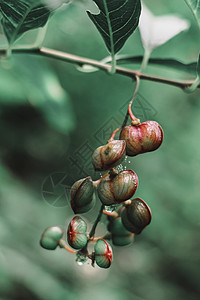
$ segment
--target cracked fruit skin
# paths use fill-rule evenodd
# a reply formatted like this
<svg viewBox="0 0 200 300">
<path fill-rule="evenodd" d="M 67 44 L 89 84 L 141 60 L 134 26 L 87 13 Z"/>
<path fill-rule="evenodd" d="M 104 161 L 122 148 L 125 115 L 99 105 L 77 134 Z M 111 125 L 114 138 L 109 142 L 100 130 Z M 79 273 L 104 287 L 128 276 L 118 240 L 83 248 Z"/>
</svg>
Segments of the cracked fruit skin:
<svg viewBox="0 0 200 300">
<path fill-rule="evenodd" d="M 142 153 L 149 152 L 153 151 L 157 149 L 161 146 L 163 139 L 163 132 L 162 128 L 157 122 L 153 121 L 147 121 L 137 125 L 132 125 L 123 127 L 120 134 L 120 139 L 126 141 L 126 154 L 129 156 L 135 156 Z"/>
<path fill-rule="evenodd" d="M 67 235 L 67 239 L 70 246 L 75 249 L 80 249 L 87 245 L 87 235 L 86 230 L 87 232 L 87 226 L 85 222 L 81 217 L 77 216 L 75 216 L 70 223 L 68 227 Z"/>
<path fill-rule="evenodd" d="M 102 268 L 109 268 L 111 265 L 112 260 L 113 256 L 112 249 L 109 243 L 103 239 L 99 239 L 95 245 L 94 250 L 95 260 L 97 265 Z"/>
<path fill-rule="evenodd" d="M 129 199 L 135 194 L 138 184 L 138 178 L 136 174 L 133 170 L 126 170 L 119 172 L 120 173 L 113 177 L 108 174 L 102 179 L 97 188 L 97 192 L 100 199 L 103 204 L 106 205 L 118 204 L 125 201 Z"/>
<path fill-rule="evenodd" d="M 63 231 L 60 227 L 56 226 L 53 226 L 46 228 L 41 237 L 40 244 L 43 248 L 50 250 L 55 250 L 57 248 L 59 240 L 61 239 L 63 235 Z"/>
<path fill-rule="evenodd" d="M 121 140 L 114 140 L 109 142 L 105 145 L 98 147 L 94 152 L 92 156 L 92 163 L 96 171 L 105 171 L 110 169 L 117 165 L 119 165 L 123 160 L 125 156 L 126 152 L 126 142 Z"/>
<path fill-rule="evenodd" d="M 135 233 L 136 234 L 140 234 L 143 229 L 149 224 L 150 224 L 152 216 L 151 211 L 149 207 L 145 202 L 145 201 L 139 198 L 136 198 L 132 200 L 130 204 L 126 205 L 122 212 L 121 219 L 122 217 L 122 222 L 125 228 L 131 232 Z"/>
</svg>

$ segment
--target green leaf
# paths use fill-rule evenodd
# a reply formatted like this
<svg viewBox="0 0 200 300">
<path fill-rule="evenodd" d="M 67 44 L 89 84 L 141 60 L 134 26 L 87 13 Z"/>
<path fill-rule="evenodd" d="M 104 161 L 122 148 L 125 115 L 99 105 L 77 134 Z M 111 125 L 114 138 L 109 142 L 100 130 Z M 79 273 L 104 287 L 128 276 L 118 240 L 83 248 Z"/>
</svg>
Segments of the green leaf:
<svg viewBox="0 0 200 300">
<path fill-rule="evenodd" d="M 1 21 L 4 31 L 10 45 L 12 45 L 15 41 L 17 39 L 25 32 L 32 29 L 43 27 L 46 23 L 52 11 L 60 6 L 63 2 L 55 1 L 55 6 L 47 5 L 45 2 L 37 0 L 17 0 L 19 1 L 13 0 L 0 0 L 0 11 L 3 17 Z"/>
<path fill-rule="evenodd" d="M 188 5 L 191 9 L 194 15 L 199 26 L 199 30 L 200 28 L 200 0 L 185 0 Z"/>
<path fill-rule="evenodd" d="M 112 55 L 116 53 L 121 49 L 128 38 L 134 31 L 137 28 L 141 11 L 141 5 L 140 0 L 93 0 L 97 5 L 100 11 L 100 13 L 96 15 L 89 12 L 87 12 L 90 18 L 93 22 L 102 36 L 106 45 L 108 49 Z"/>
</svg>

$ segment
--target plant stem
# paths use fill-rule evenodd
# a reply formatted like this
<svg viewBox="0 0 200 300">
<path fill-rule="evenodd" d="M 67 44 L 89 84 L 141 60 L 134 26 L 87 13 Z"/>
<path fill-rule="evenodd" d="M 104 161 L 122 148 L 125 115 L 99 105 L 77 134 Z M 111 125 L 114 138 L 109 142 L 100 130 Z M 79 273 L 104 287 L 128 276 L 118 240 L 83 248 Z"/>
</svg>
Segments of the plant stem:
<svg viewBox="0 0 200 300">
<path fill-rule="evenodd" d="M 105 16 L 106 18 L 109 31 L 110 41 L 110 50 L 112 59 L 111 64 L 110 74 L 114 74 L 116 69 L 116 62 L 114 46 L 113 33 L 111 22 L 109 14 L 109 12 L 106 0 L 103 0 L 103 3 L 105 11 Z"/>
<path fill-rule="evenodd" d="M 129 115 L 130 116 L 132 121 L 134 121 L 138 122 L 139 118 L 138 120 L 133 114 L 131 110 L 131 108 L 133 101 L 134 100 L 139 88 L 140 82 L 140 77 L 136 75 L 136 84 L 134 92 L 132 97 L 129 103 L 129 104 L 126 116 L 125 116 L 122 126 L 122 128 L 126 126 L 128 119 Z"/>
<path fill-rule="evenodd" d="M 192 12 L 198 25 L 200 31 L 200 21 L 198 15 L 197 14 L 199 1 L 197 5 L 196 3 L 197 6 L 197 8 L 195 11 L 192 6 L 191 1 L 186 0 L 187 5 L 188 5 Z"/>
<path fill-rule="evenodd" d="M 103 203 L 100 209 L 99 213 L 96 220 L 95 221 L 89 234 L 89 235 L 90 240 L 93 236 L 94 238 L 96 228 L 98 224 L 101 219 L 103 212 L 104 206 Z"/>
<path fill-rule="evenodd" d="M 13 48 L 12 51 L 13 54 L 30 54 L 43 56 L 52 58 L 56 59 L 70 63 L 77 64 L 80 66 L 87 64 L 98 68 L 98 69 L 103 70 L 110 73 L 111 65 L 109 64 L 102 63 L 96 60 L 81 57 L 71 54 L 47 48 L 42 47 L 40 48 Z M 177 87 L 184 89 L 184 88 L 188 88 L 193 84 L 195 80 L 182 81 L 178 80 L 173 80 L 166 78 L 145 74 L 138 71 L 125 68 L 118 66 L 116 66 L 115 70 L 117 74 L 129 77 L 133 79 L 137 76 L 142 80 L 146 80 L 165 84 Z M 0 55 L 6 55 L 6 49 L 0 49 Z M 200 83 L 197 87 L 200 88 Z"/>
<path fill-rule="evenodd" d="M 94 237 L 89 239 L 89 242 L 96 242 L 100 239 L 107 239 L 107 240 L 111 239 L 111 234 L 112 233 L 108 232 L 103 236 L 94 238 Z"/>
<path fill-rule="evenodd" d="M 110 73 L 111 75 L 115 74 L 116 68 L 116 60 L 115 55 L 116 54 L 112 53 L 112 57 L 111 68 Z"/>
<path fill-rule="evenodd" d="M 140 72 L 143 72 L 145 69 L 148 63 L 151 53 L 151 51 L 147 49 L 148 50 L 145 50 L 143 58 L 141 65 Z"/>
<path fill-rule="evenodd" d="M 200 77 L 198 76 L 197 75 L 196 79 L 190 87 L 184 89 L 185 92 L 190 93 L 194 92 L 198 86 L 200 82 Z"/>
<path fill-rule="evenodd" d="M 133 114 L 131 109 L 133 102 L 133 101 L 135 98 L 139 89 L 140 83 L 140 77 L 138 76 L 136 76 L 136 86 L 132 97 L 129 104 L 128 108 L 128 112 L 130 117 L 132 121 L 138 121 L 138 120 Z"/>
<path fill-rule="evenodd" d="M 107 173 L 105 174 L 99 179 L 95 181 L 93 181 L 93 185 L 96 189 L 97 187 L 102 180 L 109 174 Z"/>
<path fill-rule="evenodd" d="M 38 29 L 38 33 L 35 41 L 33 45 L 33 47 L 41 47 L 43 42 L 44 41 L 47 30 L 48 22 L 47 23 L 45 26 Z"/>
<path fill-rule="evenodd" d="M 121 128 L 116 128 L 118 129 L 114 130 L 110 138 L 109 137 L 108 143 L 114 140 L 114 138 L 116 134 L 119 130 Z"/>
<path fill-rule="evenodd" d="M 75 251 L 69 248 L 69 247 L 66 242 L 62 239 L 60 239 L 58 245 L 59 243 L 60 248 L 63 248 L 69 252 L 73 254 L 76 254 L 78 252 L 76 251 Z"/>
</svg>

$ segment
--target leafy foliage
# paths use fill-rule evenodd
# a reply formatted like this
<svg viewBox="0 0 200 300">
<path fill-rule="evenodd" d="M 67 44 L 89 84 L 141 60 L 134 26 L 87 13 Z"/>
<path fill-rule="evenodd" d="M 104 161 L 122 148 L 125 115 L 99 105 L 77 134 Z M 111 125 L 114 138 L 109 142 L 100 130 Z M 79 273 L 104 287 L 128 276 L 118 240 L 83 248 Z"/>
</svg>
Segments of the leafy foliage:
<svg viewBox="0 0 200 300">
<path fill-rule="evenodd" d="M 17 55 L 15 60 L 20 62 L 13 68 L 11 60 L 1 57 L 0 74 L 0 115 L 1 154 L 0 175 L 1 179 L 0 192 L 1 197 L 0 204 L 0 293 L 2 299 L 16 299 L 81 300 L 93 297 L 108 299 L 142 299 L 155 300 L 182 299 L 198 300 L 200 292 L 199 215 L 200 208 L 199 193 L 200 169 L 199 142 L 200 120 L 200 92 L 189 95 L 176 88 L 148 82 L 142 82 L 137 100 L 134 104 L 135 114 L 143 120 L 150 117 L 160 122 L 165 130 L 164 146 L 150 159 L 149 155 L 137 158 L 130 164 L 127 160 L 127 168 L 132 168 L 139 172 L 141 179 L 139 190 L 151 206 L 154 216 L 151 228 L 132 246 L 121 250 L 115 249 L 115 268 L 111 268 L 109 273 L 96 268 L 88 269 L 87 265 L 77 266 L 69 254 L 58 250 L 54 256 L 41 248 L 38 244 L 42 229 L 52 224 L 66 225 L 61 223 L 64 217 L 71 218 L 72 213 L 67 203 L 66 207 L 56 208 L 45 201 L 41 195 L 42 183 L 51 172 L 61 171 L 75 178 L 82 178 L 80 173 L 88 163 L 87 156 L 88 144 L 94 148 L 99 146 L 99 139 L 103 138 L 116 122 L 121 122 L 126 112 L 125 106 L 132 93 L 132 82 L 121 76 L 107 76 L 102 71 L 95 74 L 81 74 L 68 64 L 50 60 L 44 64 L 39 58 L 32 59 L 31 55 Z M 82 6 L 72 4 L 70 11 L 62 10 L 53 16 L 49 25 L 49 33 L 46 38 L 46 43 L 54 48 L 70 49 L 71 53 L 79 53 L 91 58 L 94 52 L 101 58 L 104 54 L 104 48 L 99 47 L 95 33 L 91 32 Z M 77 119 L 77 126 L 70 139 L 60 134 L 59 130 L 51 130 L 49 123 L 33 122 L 34 114 L 24 111 L 20 114 L 13 107 L 23 102 L 42 113 L 50 106 L 55 108 L 56 104 L 63 103 L 55 94 L 54 86 L 61 88 L 63 95 L 66 89 L 70 96 L 65 95 L 66 103 L 63 114 L 68 121 L 72 116 L 70 104 L 74 107 Z M 169 57 L 185 61 L 195 61 L 198 44 L 199 33 L 192 27 L 187 37 L 172 41 L 173 47 L 164 46 L 157 49 L 155 54 L 158 59 Z M 188 7 L 177 1 L 151 1 L 153 9 L 159 6 L 162 11 L 170 13 L 173 6 L 181 15 L 187 15 Z M 143 52 L 139 35 L 135 35 L 133 43 L 127 43 L 127 54 L 142 56 Z M 69 166 L 72 162 L 68 160 L 72 152 L 74 158 L 80 158 L 80 150 L 85 157 L 73 166 L 73 172 L 69 173 Z M 188 69 L 194 73 L 197 65 L 193 63 Z M 85 22 L 82 29 L 76 15 Z M 96 216 L 94 210 L 90 216 L 92 221 Z M 56 190 L 52 202 L 61 191 Z M 154 74 L 159 75 L 160 70 L 154 68 Z M 56 112 L 54 121 L 60 122 Z M 168 72 L 163 67 L 163 77 Z M 181 70 L 188 68 L 183 66 L 177 66 Z M 154 64 L 155 59 L 151 58 L 150 63 Z M 76 40 L 71 30 L 76 33 Z M 169 63 L 165 60 L 163 66 Z"/>
<path fill-rule="evenodd" d="M 44 2 L 40 0 L 21 0 L 17 1 L 13 0 L 0 0 L 0 12 L 2 13 L 3 17 L 1 22 L 5 33 L 8 40 L 11 45 L 25 32 L 32 29 L 43 27 L 46 23 L 52 11 L 60 6 L 63 2 L 57 1 L 55 2 L 53 7 L 48 5 Z"/>
<path fill-rule="evenodd" d="M 142 10 L 140 22 L 139 27 L 143 45 L 146 50 L 151 51 L 157 47 L 162 45 L 164 44 L 169 40 L 181 32 L 188 29 L 190 25 L 189 25 L 188 21 L 174 15 L 169 14 L 171 15 L 155 16 L 143 3 L 142 8 Z"/>
<path fill-rule="evenodd" d="M 141 5 L 140 0 L 125 0 L 127 1 L 121 0 L 117 1 L 113 0 L 94 0 L 101 12 L 97 15 L 91 14 L 93 13 L 88 12 L 89 17 L 93 22 L 102 36 L 105 42 L 108 49 L 111 53 L 117 53 L 121 49 L 128 38 L 134 31 L 137 28 L 141 11 Z"/>
<path fill-rule="evenodd" d="M 191 9 L 196 19 L 200 29 L 200 1 L 198 0 L 185 0 L 188 5 Z"/>
</svg>

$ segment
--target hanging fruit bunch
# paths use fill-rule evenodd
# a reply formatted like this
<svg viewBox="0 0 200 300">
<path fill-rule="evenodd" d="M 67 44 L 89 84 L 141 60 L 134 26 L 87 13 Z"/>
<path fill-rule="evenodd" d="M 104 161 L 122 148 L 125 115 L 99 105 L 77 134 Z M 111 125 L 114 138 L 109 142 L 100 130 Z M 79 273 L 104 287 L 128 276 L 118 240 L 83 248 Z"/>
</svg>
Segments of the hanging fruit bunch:
<svg viewBox="0 0 200 300">
<path fill-rule="evenodd" d="M 96 193 L 101 203 L 101 208 L 90 232 L 87 231 L 87 223 L 79 216 L 75 216 L 71 221 L 68 227 L 67 234 L 67 242 L 63 236 L 63 230 L 57 226 L 47 228 L 42 235 L 40 243 L 43 248 L 50 250 L 55 250 L 57 246 L 64 248 L 70 252 L 76 254 L 76 259 L 79 264 L 84 264 L 89 258 L 93 267 L 95 263 L 102 268 L 109 268 L 111 265 L 113 254 L 111 246 L 107 240 L 111 240 L 113 245 L 118 246 L 124 246 L 133 243 L 135 235 L 140 234 L 151 221 L 151 210 L 144 200 L 137 198 L 133 198 L 138 186 L 138 178 L 136 174 L 133 170 L 125 170 L 118 172 L 114 167 L 118 166 L 124 159 L 125 155 L 130 156 L 135 156 L 147 152 L 153 151 L 161 146 L 163 139 L 163 131 L 160 125 L 154 121 L 147 121 L 143 123 L 133 115 L 131 108 L 133 98 L 128 106 L 128 114 L 131 119 L 131 125 L 127 126 L 122 126 L 119 137 L 120 138 L 115 140 L 115 136 L 121 128 L 117 128 L 112 134 L 106 145 L 101 146 L 96 149 L 92 156 L 92 163 L 96 171 L 107 171 L 107 173 L 97 181 L 93 181 L 90 176 L 79 180 L 74 183 L 71 188 L 71 207 L 75 214 L 79 214 L 87 212 L 94 206 Z M 103 214 L 107 215 L 107 231 L 103 237 L 95 237 L 95 230 Z M 88 243 L 94 243 L 94 247 L 92 253 L 88 252 Z M 112 212 L 108 212 L 105 208 L 112 207 Z"/>
</svg>

